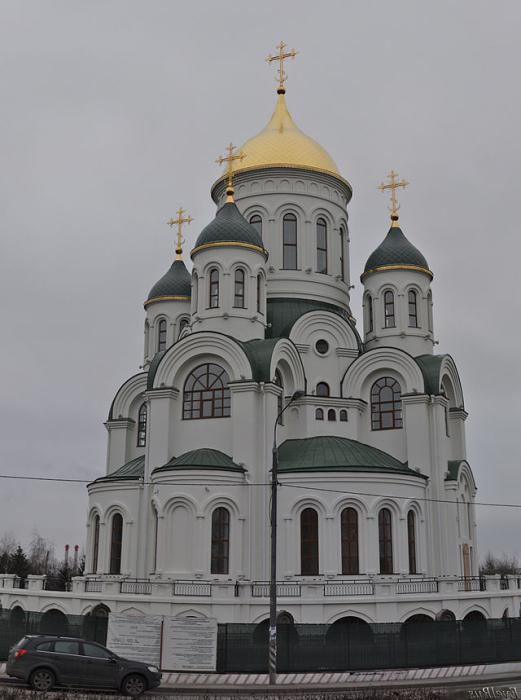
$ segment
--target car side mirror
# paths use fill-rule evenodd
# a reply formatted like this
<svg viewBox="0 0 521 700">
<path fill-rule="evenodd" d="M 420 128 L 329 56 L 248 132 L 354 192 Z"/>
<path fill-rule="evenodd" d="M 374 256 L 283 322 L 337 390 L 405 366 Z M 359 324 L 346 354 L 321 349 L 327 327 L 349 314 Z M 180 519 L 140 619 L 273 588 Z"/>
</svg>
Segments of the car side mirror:
<svg viewBox="0 0 521 700">
<path fill-rule="evenodd" d="M 109 663 L 113 664 L 117 663 L 117 661 L 116 657 L 110 657 L 109 662 Z"/>
</svg>

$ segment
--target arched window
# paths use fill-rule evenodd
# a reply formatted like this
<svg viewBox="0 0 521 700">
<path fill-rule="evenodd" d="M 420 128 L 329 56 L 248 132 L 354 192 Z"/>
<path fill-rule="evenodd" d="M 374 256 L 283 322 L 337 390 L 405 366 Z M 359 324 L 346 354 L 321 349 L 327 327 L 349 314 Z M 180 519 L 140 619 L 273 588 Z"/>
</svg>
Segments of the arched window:
<svg viewBox="0 0 521 700">
<path fill-rule="evenodd" d="M 380 510 L 378 518 L 379 536 L 379 548 L 380 574 L 393 574 L 393 557 L 392 534 L 392 516 L 390 511 L 387 507 Z"/>
<path fill-rule="evenodd" d="M 179 332 L 178 337 L 180 337 L 183 331 L 189 324 L 189 320 L 185 318 L 183 320 L 182 318 L 179 324 Z"/>
<path fill-rule="evenodd" d="M 432 306 L 432 293 L 433 292 L 429 291 L 427 297 L 427 311 L 428 329 L 431 333 L 433 331 L 433 327 Z"/>
<path fill-rule="evenodd" d="M 147 406 L 145 402 L 139 407 L 138 418 L 137 445 L 139 447 L 144 447 L 146 444 L 147 417 Z"/>
<path fill-rule="evenodd" d="M 300 517 L 301 533 L 301 575 L 319 575 L 319 551 L 318 528 L 318 515 L 316 510 L 312 508 L 305 508 L 302 512 Z"/>
<path fill-rule="evenodd" d="M 418 327 L 417 301 L 417 293 L 413 290 L 408 291 L 408 317 L 409 319 L 408 323 L 409 327 Z"/>
<path fill-rule="evenodd" d="M 284 390 L 282 376 L 279 370 L 276 370 L 275 375 L 275 382 L 276 386 L 280 387 L 281 391 L 277 397 L 277 415 L 279 416 L 278 423 L 279 425 L 283 425 L 283 420 L 284 416 L 280 415 L 283 409 L 283 404 Z"/>
<path fill-rule="evenodd" d="M 260 215 L 256 214 L 255 214 L 250 217 L 249 223 L 257 230 L 257 231 L 260 237 L 262 238 L 262 219 Z"/>
<path fill-rule="evenodd" d="M 159 516 L 157 511 L 155 507 L 153 507 L 154 527 L 153 555 L 153 564 L 152 571 L 155 573 L 157 569 L 158 541 L 159 521 Z"/>
<path fill-rule="evenodd" d="M 348 420 L 348 414 L 347 410 L 343 409 L 342 409 L 339 416 L 340 422 L 347 422 Z"/>
<path fill-rule="evenodd" d="M 341 543 L 342 565 L 342 574 L 347 575 L 355 575 L 359 573 L 359 555 L 358 532 L 358 514 L 354 508 L 345 508 L 341 514 Z"/>
<path fill-rule="evenodd" d="M 315 419 L 320 421 L 324 420 L 324 412 L 322 408 L 316 408 L 315 413 Z"/>
<path fill-rule="evenodd" d="M 373 300 L 371 295 L 366 296 L 367 308 L 367 332 L 369 333 L 374 330 L 374 325 L 373 304 Z"/>
<path fill-rule="evenodd" d="M 413 510 L 409 510 L 407 517 L 408 546 L 409 574 L 417 574 L 416 555 L 416 535 L 415 514 Z"/>
<path fill-rule="evenodd" d="M 340 244 L 340 276 L 342 281 L 346 280 L 345 279 L 345 231 L 342 225 L 339 230 Z"/>
<path fill-rule="evenodd" d="M 100 517 L 97 513 L 94 518 L 93 525 L 92 548 L 91 573 L 97 573 L 98 569 L 99 542 L 100 530 Z"/>
<path fill-rule="evenodd" d="M 160 352 L 164 351 L 166 348 L 167 326 L 167 323 L 165 319 L 160 319 L 158 326 L 157 347 L 157 351 Z"/>
<path fill-rule="evenodd" d="M 283 269 L 297 269 L 297 220 L 295 214 L 289 213 L 283 216 Z"/>
<path fill-rule="evenodd" d="M 198 366 L 190 373 L 185 382 L 183 394 L 183 419 L 219 418 L 230 416 L 230 402 L 229 377 L 226 371 L 218 365 L 211 363 Z"/>
<path fill-rule="evenodd" d="M 320 273 L 326 274 L 328 266 L 327 263 L 327 226 L 326 221 L 322 218 L 318 218 L 316 226 L 316 236 L 317 272 Z"/>
<path fill-rule="evenodd" d="M 329 397 L 330 395 L 330 389 L 328 384 L 324 382 L 319 382 L 316 386 L 316 393 L 315 391 L 316 396 L 321 397 Z"/>
<path fill-rule="evenodd" d="M 390 377 L 383 377 L 375 382 L 371 389 L 371 424 L 372 430 L 381 430 L 403 428 L 402 412 L 401 391 L 400 384 L 394 379 Z"/>
<path fill-rule="evenodd" d="M 245 272 L 241 269 L 237 269 L 235 272 L 234 295 L 234 307 L 239 308 L 245 308 Z"/>
<path fill-rule="evenodd" d="M 257 298 L 257 311 L 258 313 L 262 313 L 262 275 L 258 273 L 257 278 L 257 286 L 256 290 Z"/>
<path fill-rule="evenodd" d="M 384 294 L 384 327 L 387 328 L 395 327 L 395 313 L 394 294 L 391 290 L 387 290 Z"/>
<path fill-rule="evenodd" d="M 198 304 L 199 282 L 197 272 L 194 271 L 192 275 L 192 308 L 195 314 L 198 310 Z"/>
<path fill-rule="evenodd" d="M 123 519 L 121 513 L 115 513 L 112 518 L 111 531 L 110 561 L 109 570 L 109 574 L 121 574 L 121 569 L 122 537 L 123 533 Z"/>
<path fill-rule="evenodd" d="M 211 574 L 229 574 L 229 550 L 230 528 L 230 515 L 228 510 L 222 506 L 214 510 L 212 516 L 211 549 Z"/>
<path fill-rule="evenodd" d="M 334 409 L 329 409 L 328 412 L 327 417 L 328 415 L 328 421 L 336 421 L 336 413 Z"/>
<path fill-rule="evenodd" d="M 209 274 L 209 308 L 219 308 L 219 273 L 217 269 L 213 268 Z"/>
</svg>

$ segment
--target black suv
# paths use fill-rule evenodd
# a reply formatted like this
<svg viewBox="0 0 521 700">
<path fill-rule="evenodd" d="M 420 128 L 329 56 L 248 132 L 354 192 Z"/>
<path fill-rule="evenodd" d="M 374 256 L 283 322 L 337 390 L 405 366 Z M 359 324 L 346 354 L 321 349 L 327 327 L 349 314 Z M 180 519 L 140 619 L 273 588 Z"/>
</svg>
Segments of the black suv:
<svg viewBox="0 0 521 700">
<path fill-rule="evenodd" d="M 24 636 L 10 651 L 6 669 L 8 675 L 24 680 L 35 690 L 48 691 L 57 685 L 119 690 L 128 696 L 137 697 L 148 689 L 160 686 L 161 674 L 157 667 L 140 662 L 121 658 L 98 643 L 75 638 L 46 635 Z"/>
</svg>

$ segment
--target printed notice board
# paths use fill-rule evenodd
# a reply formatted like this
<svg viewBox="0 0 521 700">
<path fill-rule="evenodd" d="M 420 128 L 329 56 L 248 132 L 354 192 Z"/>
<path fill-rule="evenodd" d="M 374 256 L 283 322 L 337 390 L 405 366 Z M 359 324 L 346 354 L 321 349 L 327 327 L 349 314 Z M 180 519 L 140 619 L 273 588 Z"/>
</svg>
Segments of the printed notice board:
<svg viewBox="0 0 521 700">
<path fill-rule="evenodd" d="M 216 619 L 198 618 L 179 618 L 165 617 L 163 624 L 162 648 L 161 663 L 162 669 L 173 671 L 205 671 L 212 672 L 216 671 L 217 651 L 217 635 L 218 627 Z"/>
<path fill-rule="evenodd" d="M 162 616 L 133 616 L 110 613 L 108 622 L 107 647 L 119 656 L 157 666 L 160 665 Z"/>
</svg>

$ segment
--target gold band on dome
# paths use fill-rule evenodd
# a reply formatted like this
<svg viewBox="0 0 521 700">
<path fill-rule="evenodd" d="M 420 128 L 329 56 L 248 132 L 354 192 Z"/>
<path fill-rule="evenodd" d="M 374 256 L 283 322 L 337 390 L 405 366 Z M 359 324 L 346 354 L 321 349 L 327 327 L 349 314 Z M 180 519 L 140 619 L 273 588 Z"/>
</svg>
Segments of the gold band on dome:
<svg viewBox="0 0 521 700">
<path fill-rule="evenodd" d="M 155 297 L 144 302 L 144 308 L 146 308 L 151 304 L 160 302 L 165 301 L 191 301 L 191 296 L 184 296 L 178 295 L 180 296 L 165 296 Z"/>
<path fill-rule="evenodd" d="M 428 269 L 420 266 L 410 265 L 383 265 L 366 271 L 362 274 L 360 278 L 362 282 L 369 274 L 379 272 L 393 270 L 403 270 L 421 272 L 428 275 L 432 281 L 434 276 L 432 272 Z"/>
<path fill-rule="evenodd" d="M 241 242 L 225 241 L 220 242 L 215 242 L 203 244 L 195 248 L 191 251 L 190 255 L 193 259 L 194 254 L 204 250 L 219 247 L 236 247 L 248 249 L 261 253 L 267 257 L 268 253 L 265 249 L 255 245 L 247 243 Z"/>
</svg>

